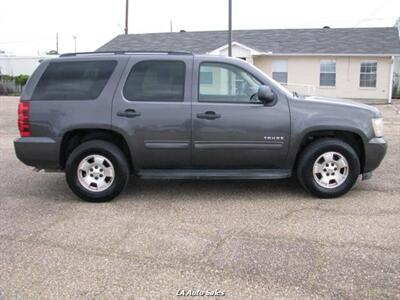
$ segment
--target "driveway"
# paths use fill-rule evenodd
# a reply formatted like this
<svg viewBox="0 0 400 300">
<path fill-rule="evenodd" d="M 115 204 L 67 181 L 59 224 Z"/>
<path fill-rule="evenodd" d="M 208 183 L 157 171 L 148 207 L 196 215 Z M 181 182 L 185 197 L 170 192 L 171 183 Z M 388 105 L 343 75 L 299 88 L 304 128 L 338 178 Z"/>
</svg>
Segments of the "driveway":
<svg viewBox="0 0 400 300">
<path fill-rule="evenodd" d="M 16 124 L 17 98 L 2 97 L 0 104 L 0 299 L 34 299 L 41 298 L 64 299 L 174 299 L 179 289 L 225 293 L 224 299 L 270 299 L 281 298 L 304 299 L 371 299 L 400 298 L 400 118 L 393 106 L 383 105 L 378 107 L 384 114 L 386 136 L 389 142 L 388 154 L 381 166 L 369 181 L 359 181 L 352 191 L 339 199 L 323 200 L 312 198 L 299 187 L 294 180 L 274 181 L 142 181 L 132 179 L 126 191 L 113 202 L 96 204 L 83 202 L 77 199 L 68 188 L 62 173 L 35 173 L 15 158 L 12 141 L 18 136 Z"/>
</svg>

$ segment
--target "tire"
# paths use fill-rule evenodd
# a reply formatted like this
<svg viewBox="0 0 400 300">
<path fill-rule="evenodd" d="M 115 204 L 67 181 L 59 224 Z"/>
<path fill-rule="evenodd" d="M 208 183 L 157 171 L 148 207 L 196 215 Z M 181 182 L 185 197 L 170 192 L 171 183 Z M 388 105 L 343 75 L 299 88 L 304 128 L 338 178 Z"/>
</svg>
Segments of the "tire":
<svg viewBox="0 0 400 300">
<path fill-rule="evenodd" d="M 299 158 L 297 166 L 297 179 L 306 191 L 319 198 L 333 198 L 338 197 L 346 193 L 353 187 L 357 180 L 360 173 L 360 164 L 358 155 L 352 147 L 347 143 L 339 139 L 333 138 L 322 138 L 313 142 L 304 149 Z M 347 168 L 343 167 L 347 162 Z"/>
<path fill-rule="evenodd" d="M 123 152 L 115 144 L 101 140 L 91 140 L 81 144 L 72 151 L 67 160 L 65 169 L 67 182 L 71 190 L 82 199 L 91 202 L 102 202 L 109 201 L 118 196 L 128 183 L 129 177 L 129 164 Z"/>
</svg>

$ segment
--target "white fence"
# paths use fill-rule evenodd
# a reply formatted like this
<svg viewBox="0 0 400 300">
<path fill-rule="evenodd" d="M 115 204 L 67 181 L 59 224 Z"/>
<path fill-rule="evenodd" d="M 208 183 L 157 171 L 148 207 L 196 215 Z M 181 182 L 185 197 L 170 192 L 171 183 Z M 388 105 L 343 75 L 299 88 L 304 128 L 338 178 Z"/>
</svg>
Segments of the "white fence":
<svg viewBox="0 0 400 300">
<path fill-rule="evenodd" d="M 284 85 L 288 90 L 292 92 L 294 91 L 298 93 L 298 94 L 307 95 L 315 95 L 316 91 L 316 87 L 312 85 L 295 83 L 288 83 Z"/>
<path fill-rule="evenodd" d="M 15 93 L 20 94 L 22 91 L 23 86 L 16 84 L 14 80 L 5 80 L 7 79 L 0 78 L 0 95 L 4 95 L 15 94 Z"/>
</svg>

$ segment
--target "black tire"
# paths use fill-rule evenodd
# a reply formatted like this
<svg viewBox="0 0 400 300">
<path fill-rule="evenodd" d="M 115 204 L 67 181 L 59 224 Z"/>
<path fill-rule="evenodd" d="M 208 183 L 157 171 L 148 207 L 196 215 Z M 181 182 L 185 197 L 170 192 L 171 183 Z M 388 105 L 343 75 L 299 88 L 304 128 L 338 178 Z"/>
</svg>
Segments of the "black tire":
<svg viewBox="0 0 400 300">
<path fill-rule="evenodd" d="M 333 198 L 338 197 L 348 192 L 355 184 L 360 173 L 360 164 L 358 155 L 352 147 L 347 143 L 339 139 L 333 138 L 320 138 L 310 144 L 304 149 L 299 158 L 297 165 L 297 179 L 306 191 L 310 192 L 313 195 L 320 198 Z M 348 176 L 342 184 L 333 188 L 327 188 L 318 184 L 313 175 L 313 167 L 315 162 L 322 154 L 331 151 L 337 152 L 342 155 L 347 160 L 348 166 Z"/>
<path fill-rule="evenodd" d="M 91 140 L 81 144 L 72 151 L 67 160 L 65 169 L 67 182 L 71 190 L 82 199 L 91 202 L 102 202 L 109 201 L 118 196 L 128 183 L 130 173 L 129 170 L 129 164 L 123 152 L 115 145 L 109 142 L 101 140 Z M 109 160 L 114 168 L 114 179 L 111 185 L 106 190 L 93 192 L 86 188 L 79 182 L 78 175 L 78 168 L 79 164 L 85 157 L 97 154 L 103 156 Z"/>
</svg>

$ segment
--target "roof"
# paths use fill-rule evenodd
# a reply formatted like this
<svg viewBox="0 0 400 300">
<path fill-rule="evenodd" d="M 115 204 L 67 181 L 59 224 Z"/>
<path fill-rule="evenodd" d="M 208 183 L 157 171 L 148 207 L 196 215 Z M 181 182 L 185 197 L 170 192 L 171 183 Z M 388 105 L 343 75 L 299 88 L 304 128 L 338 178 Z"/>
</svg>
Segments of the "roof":
<svg viewBox="0 0 400 300">
<path fill-rule="evenodd" d="M 400 55 L 400 42 L 397 27 L 381 27 L 379 28 L 335 28 L 313 29 L 278 29 L 256 30 L 233 30 L 233 40 L 260 52 L 272 52 L 272 54 L 358 54 L 363 55 L 367 54 Z M 98 49 L 98 51 L 126 51 L 133 50 L 166 51 L 181 50 L 190 51 L 197 54 L 204 54 L 221 47 L 227 44 L 227 31 L 199 31 L 195 32 L 174 32 L 139 34 L 119 35 Z"/>
</svg>

